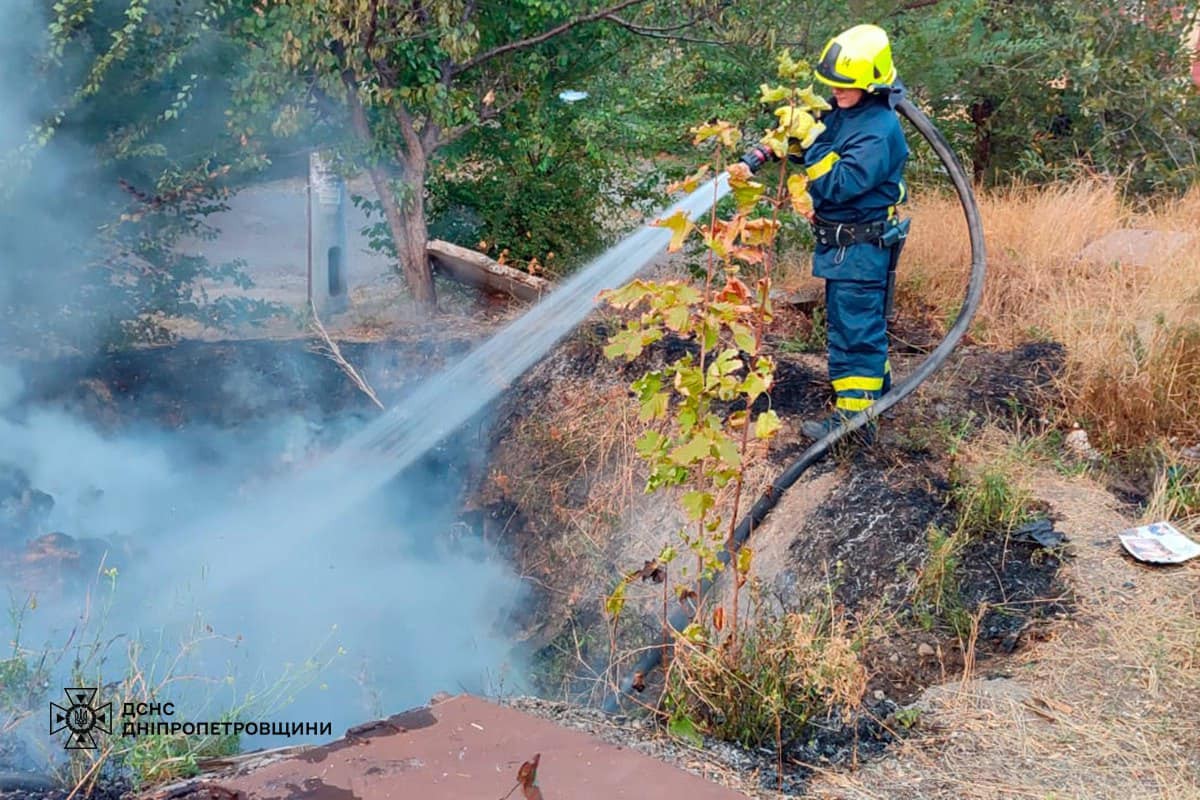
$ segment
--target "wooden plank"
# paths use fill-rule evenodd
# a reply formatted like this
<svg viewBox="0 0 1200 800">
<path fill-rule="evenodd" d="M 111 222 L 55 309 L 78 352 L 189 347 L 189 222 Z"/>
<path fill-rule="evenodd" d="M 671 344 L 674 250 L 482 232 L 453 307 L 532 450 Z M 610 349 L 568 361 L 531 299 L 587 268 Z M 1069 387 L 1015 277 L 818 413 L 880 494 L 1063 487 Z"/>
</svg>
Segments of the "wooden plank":
<svg viewBox="0 0 1200 800">
<path fill-rule="evenodd" d="M 443 274 L 469 285 L 489 291 L 506 293 L 524 301 L 535 302 L 551 290 L 552 284 L 547 280 L 501 264 L 481 253 L 440 240 L 431 240 L 427 247 L 433 266 Z"/>
</svg>

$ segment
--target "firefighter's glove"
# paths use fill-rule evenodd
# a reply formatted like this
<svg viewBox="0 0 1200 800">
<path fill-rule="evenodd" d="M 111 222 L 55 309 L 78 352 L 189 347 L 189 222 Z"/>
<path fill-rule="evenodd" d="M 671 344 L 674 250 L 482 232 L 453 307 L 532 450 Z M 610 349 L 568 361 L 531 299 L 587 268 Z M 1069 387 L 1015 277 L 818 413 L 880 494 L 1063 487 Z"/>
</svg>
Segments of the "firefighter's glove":
<svg viewBox="0 0 1200 800">
<path fill-rule="evenodd" d="M 744 162 L 738 161 L 728 166 L 726 171 L 731 180 L 745 182 L 750 180 L 752 175 L 751 171 Z"/>
</svg>

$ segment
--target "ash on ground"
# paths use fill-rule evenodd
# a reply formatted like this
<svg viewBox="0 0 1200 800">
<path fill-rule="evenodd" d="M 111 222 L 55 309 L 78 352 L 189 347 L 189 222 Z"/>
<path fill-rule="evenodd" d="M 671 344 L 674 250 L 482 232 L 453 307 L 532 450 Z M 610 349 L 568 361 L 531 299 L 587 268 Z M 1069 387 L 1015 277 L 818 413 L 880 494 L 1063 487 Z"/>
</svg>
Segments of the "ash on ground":
<svg viewBox="0 0 1200 800">
<path fill-rule="evenodd" d="M 849 723 L 835 717 L 810 724 L 808 738 L 803 742 L 785 748 L 782 754 L 774 747 L 747 748 L 720 740 L 705 738 L 703 748 L 697 748 L 668 734 L 665 727 L 647 713 L 609 715 L 600 710 L 528 697 L 515 697 L 501 701 L 526 713 L 552 720 L 564 727 L 585 732 L 618 747 L 626 747 L 755 798 L 804 797 L 814 770 L 853 766 L 858 760 L 880 755 L 894 740 L 897 726 L 888 724 L 898 707 L 887 701 L 870 702 Z M 781 762 L 783 769 L 782 784 L 779 779 Z"/>
</svg>

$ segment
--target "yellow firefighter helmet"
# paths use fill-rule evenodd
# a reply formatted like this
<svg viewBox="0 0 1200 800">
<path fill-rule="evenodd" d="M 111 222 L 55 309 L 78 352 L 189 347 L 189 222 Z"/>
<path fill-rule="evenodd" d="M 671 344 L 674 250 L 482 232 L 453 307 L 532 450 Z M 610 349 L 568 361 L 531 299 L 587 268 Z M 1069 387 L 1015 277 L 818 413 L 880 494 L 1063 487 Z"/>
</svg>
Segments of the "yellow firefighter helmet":
<svg viewBox="0 0 1200 800">
<path fill-rule="evenodd" d="M 831 39 L 824 49 L 815 70 L 816 76 L 822 83 L 838 88 L 855 88 L 867 91 L 891 85 L 896 80 L 896 71 L 892 58 L 890 43 L 886 32 L 878 26 L 865 24 L 852 27 Z"/>
</svg>

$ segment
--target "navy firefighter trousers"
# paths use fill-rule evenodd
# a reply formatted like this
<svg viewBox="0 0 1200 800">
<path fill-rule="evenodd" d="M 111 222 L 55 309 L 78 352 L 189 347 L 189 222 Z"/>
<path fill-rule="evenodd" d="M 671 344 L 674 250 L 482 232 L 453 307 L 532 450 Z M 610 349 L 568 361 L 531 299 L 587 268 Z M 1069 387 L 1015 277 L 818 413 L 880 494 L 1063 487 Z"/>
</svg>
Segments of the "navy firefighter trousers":
<svg viewBox="0 0 1200 800">
<path fill-rule="evenodd" d="M 886 282 L 839 280 L 827 280 L 825 290 L 827 320 L 828 372 L 836 398 L 836 409 L 848 414 L 863 410 L 882 394 L 890 389 L 890 365 L 887 352 L 887 336 L 884 310 Z"/>
</svg>

